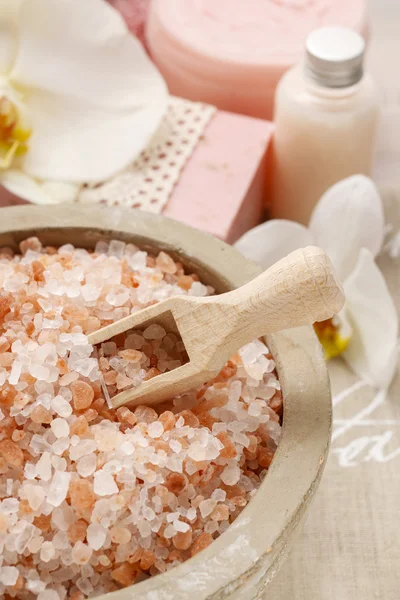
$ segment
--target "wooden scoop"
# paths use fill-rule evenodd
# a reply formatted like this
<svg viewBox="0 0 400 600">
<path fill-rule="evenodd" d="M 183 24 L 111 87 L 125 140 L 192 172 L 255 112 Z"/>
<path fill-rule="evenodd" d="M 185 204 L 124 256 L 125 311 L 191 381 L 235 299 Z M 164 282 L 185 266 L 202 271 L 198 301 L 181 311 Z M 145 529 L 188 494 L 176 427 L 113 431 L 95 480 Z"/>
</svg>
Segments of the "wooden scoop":
<svg viewBox="0 0 400 600">
<path fill-rule="evenodd" d="M 344 294 L 329 257 L 320 249 L 313 246 L 294 252 L 276 264 L 252 281 L 238 289 L 221 295 L 202 298 L 185 296 L 171 298 L 126 317 L 89 335 L 89 342 L 94 346 L 133 328 L 144 328 L 153 323 L 161 324 L 167 332 L 179 333 L 189 357 L 189 362 L 175 370 L 156 376 L 134 388 L 121 392 L 111 399 L 114 409 L 124 405 L 135 406 L 140 404 L 153 405 L 197 387 L 216 376 L 230 357 L 243 345 L 268 333 L 327 320 L 339 312 L 344 305 Z"/>
</svg>

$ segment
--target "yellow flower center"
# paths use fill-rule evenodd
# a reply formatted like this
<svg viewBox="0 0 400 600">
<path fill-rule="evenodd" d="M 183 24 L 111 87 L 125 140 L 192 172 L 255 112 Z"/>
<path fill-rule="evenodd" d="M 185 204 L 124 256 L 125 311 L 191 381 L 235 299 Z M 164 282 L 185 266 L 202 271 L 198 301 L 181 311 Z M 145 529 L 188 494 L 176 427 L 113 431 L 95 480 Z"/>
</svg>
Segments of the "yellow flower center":
<svg viewBox="0 0 400 600">
<path fill-rule="evenodd" d="M 15 158 L 20 156 L 27 152 L 28 148 L 27 142 L 32 134 L 30 129 L 22 125 L 22 120 L 16 107 L 7 97 L 3 96 L 0 99 L 0 169 L 4 170 L 11 167 Z"/>
<path fill-rule="evenodd" d="M 337 317 L 319 323 L 315 323 L 314 326 L 315 331 L 324 350 L 325 359 L 328 360 L 340 356 L 348 347 L 351 337 L 351 332 L 344 333 L 340 323 Z"/>
</svg>

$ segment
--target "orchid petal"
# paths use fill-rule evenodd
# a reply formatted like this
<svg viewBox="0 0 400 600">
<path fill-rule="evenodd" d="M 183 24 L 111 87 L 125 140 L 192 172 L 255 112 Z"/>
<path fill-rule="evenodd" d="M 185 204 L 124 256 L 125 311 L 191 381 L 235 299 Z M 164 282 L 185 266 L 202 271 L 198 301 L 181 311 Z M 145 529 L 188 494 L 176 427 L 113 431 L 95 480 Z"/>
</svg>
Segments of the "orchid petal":
<svg viewBox="0 0 400 600">
<path fill-rule="evenodd" d="M 163 79 L 135 36 L 130 33 L 121 15 L 104 0 L 23 0 L 18 20 L 20 41 L 18 57 L 11 75 L 12 80 L 26 88 L 40 89 L 49 93 L 76 98 L 99 107 L 129 110 L 136 109 L 146 103 L 161 105 L 165 110 L 167 99 L 167 90 Z"/>
<path fill-rule="evenodd" d="M 256 227 L 244 234 L 233 246 L 246 257 L 258 263 L 264 268 L 268 268 L 279 260 L 295 250 L 313 244 L 313 240 L 311 234 L 304 226 L 294 222 L 285 220 L 271 220 Z"/>
<path fill-rule="evenodd" d="M 375 257 L 381 248 L 384 237 L 384 219 L 382 203 L 377 188 L 370 179 L 362 175 L 357 175 L 339 182 L 328 190 L 322 197 L 314 210 L 309 225 L 315 244 L 325 250 L 331 259 L 338 272 L 340 279 L 345 280 L 355 267 L 361 248 L 367 248 Z"/>
<path fill-rule="evenodd" d="M 113 175 L 131 163 L 146 145 L 157 129 L 167 108 L 168 94 L 164 81 L 144 51 L 139 41 L 130 34 L 121 16 L 103 0 L 23 0 L 19 15 L 20 48 L 18 56 L 10 76 L 11 81 L 25 91 L 25 101 L 29 107 L 32 132 L 28 151 L 22 168 L 33 177 L 74 182 L 103 180 Z"/>
<path fill-rule="evenodd" d="M 0 184 L 10 192 L 16 196 L 23 199 L 36 204 L 58 204 L 61 202 L 71 202 L 75 200 L 79 191 L 79 187 L 72 184 L 68 184 L 59 182 L 40 182 L 30 177 L 21 171 L 15 170 L 8 170 L 0 173 Z"/>
<path fill-rule="evenodd" d="M 158 121 L 159 113 L 146 105 L 134 112 L 107 111 L 99 107 L 84 105 L 78 100 L 37 92 L 31 94 L 29 99 L 30 119 L 32 134 L 29 140 L 29 150 L 23 158 L 23 170 L 33 177 L 46 180 L 58 180 L 70 182 L 98 182 L 108 178 L 129 165 L 147 143 L 152 132 L 154 122 Z"/>
<path fill-rule="evenodd" d="M 375 262 L 372 253 L 366 249 L 362 249 L 355 269 L 349 278 L 345 281 L 344 286 L 347 301 L 346 308 L 348 318 L 353 329 L 353 336 L 349 346 L 344 355 L 345 359 L 356 374 L 363 379 L 375 386 L 385 388 L 389 386 L 395 371 L 398 355 L 398 338 L 399 328 L 397 311 L 383 276 Z"/>
</svg>

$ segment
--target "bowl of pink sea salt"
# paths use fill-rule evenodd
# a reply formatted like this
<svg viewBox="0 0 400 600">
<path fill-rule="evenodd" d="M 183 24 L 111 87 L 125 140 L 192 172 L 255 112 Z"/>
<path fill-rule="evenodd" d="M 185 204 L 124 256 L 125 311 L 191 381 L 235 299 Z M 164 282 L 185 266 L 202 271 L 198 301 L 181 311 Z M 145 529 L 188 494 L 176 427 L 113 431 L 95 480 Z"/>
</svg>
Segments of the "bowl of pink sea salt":
<svg viewBox="0 0 400 600">
<path fill-rule="evenodd" d="M 0 595 L 1 599 L 80 600 L 112 594 L 113 600 L 183 600 L 195 594 L 199 599 L 226 598 L 245 600 L 257 598 L 280 564 L 317 488 L 329 446 L 331 416 L 330 391 L 322 353 L 311 327 L 285 332 L 249 343 L 232 356 L 217 377 L 198 388 L 156 407 L 110 408 L 111 396 L 182 365 L 187 359 L 183 341 L 159 325 L 132 331 L 92 348 L 86 336 L 103 326 L 161 300 L 176 295 L 208 296 L 238 287 L 258 274 L 258 268 L 225 244 L 205 234 L 157 215 L 113 209 L 26 206 L 3 209 L 0 231 Z"/>
</svg>

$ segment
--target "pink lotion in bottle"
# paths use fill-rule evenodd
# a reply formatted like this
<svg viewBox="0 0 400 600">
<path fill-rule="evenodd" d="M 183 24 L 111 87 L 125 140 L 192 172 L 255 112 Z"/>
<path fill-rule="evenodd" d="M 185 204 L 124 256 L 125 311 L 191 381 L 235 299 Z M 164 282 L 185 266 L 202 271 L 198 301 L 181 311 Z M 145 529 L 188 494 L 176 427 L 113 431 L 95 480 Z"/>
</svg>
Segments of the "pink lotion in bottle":
<svg viewBox="0 0 400 600">
<path fill-rule="evenodd" d="M 342 28 L 322 28 L 310 34 L 307 40 L 304 64 L 291 69 L 282 79 L 277 90 L 275 102 L 275 131 L 270 170 L 270 190 L 271 214 L 273 218 L 284 218 L 307 224 L 314 206 L 325 191 L 336 182 L 354 174 L 371 175 L 377 126 L 379 119 L 379 103 L 376 88 L 370 76 L 363 71 L 365 43 L 362 37 L 354 31 Z"/>
</svg>

